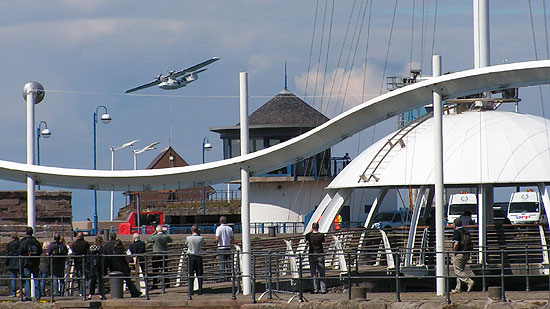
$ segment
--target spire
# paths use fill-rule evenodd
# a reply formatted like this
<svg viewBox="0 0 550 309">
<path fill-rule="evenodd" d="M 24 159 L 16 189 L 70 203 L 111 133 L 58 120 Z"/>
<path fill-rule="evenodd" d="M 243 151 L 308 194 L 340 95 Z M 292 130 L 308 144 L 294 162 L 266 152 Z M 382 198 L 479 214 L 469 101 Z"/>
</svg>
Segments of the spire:
<svg viewBox="0 0 550 309">
<path fill-rule="evenodd" d="M 285 60 L 284 69 L 284 90 L 288 90 L 287 85 L 287 71 L 286 62 Z"/>
</svg>

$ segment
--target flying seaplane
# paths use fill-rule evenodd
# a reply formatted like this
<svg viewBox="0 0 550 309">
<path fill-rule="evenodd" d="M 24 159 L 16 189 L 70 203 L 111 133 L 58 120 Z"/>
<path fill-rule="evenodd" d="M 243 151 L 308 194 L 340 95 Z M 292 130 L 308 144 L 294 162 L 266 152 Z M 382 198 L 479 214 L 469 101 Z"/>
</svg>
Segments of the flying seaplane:
<svg viewBox="0 0 550 309">
<path fill-rule="evenodd" d="M 200 69 L 220 59 L 219 57 L 213 57 L 203 62 L 182 70 L 178 71 L 169 71 L 167 76 L 162 76 L 162 73 L 154 80 L 150 82 L 131 89 L 125 91 L 125 93 L 131 93 L 139 90 L 158 85 L 159 89 L 169 90 L 173 90 L 184 87 L 189 83 L 198 79 L 198 73 L 205 71 L 207 69 Z"/>
</svg>

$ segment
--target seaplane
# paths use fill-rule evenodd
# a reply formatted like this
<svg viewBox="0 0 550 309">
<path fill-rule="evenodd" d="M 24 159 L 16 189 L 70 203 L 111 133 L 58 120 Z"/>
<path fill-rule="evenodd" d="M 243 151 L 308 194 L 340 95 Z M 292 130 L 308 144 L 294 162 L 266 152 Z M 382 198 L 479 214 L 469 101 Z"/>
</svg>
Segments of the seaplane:
<svg viewBox="0 0 550 309">
<path fill-rule="evenodd" d="M 168 75 L 164 76 L 161 74 L 154 80 L 145 84 L 136 87 L 125 91 L 125 93 L 130 93 L 147 88 L 158 85 L 159 88 L 165 90 L 173 90 L 178 89 L 184 87 L 189 83 L 194 81 L 198 79 L 198 74 L 207 70 L 202 68 L 215 62 L 219 60 L 219 57 L 212 57 L 212 58 L 200 63 L 185 69 L 178 71 L 168 71 Z"/>
</svg>

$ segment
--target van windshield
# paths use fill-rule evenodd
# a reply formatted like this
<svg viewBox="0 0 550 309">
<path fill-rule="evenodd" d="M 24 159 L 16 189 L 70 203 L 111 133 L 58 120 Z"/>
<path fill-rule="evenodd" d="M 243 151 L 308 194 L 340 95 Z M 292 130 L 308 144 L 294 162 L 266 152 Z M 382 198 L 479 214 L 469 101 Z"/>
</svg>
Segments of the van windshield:
<svg viewBox="0 0 550 309">
<path fill-rule="evenodd" d="M 393 217 L 393 213 L 379 213 L 375 216 L 374 221 L 374 222 L 389 221 L 391 221 Z"/>
<path fill-rule="evenodd" d="M 469 210 L 473 215 L 476 215 L 478 210 L 478 205 L 476 204 L 454 204 L 449 206 L 449 214 L 452 215 L 462 215 L 465 210 Z"/>
<path fill-rule="evenodd" d="M 539 203 L 537 202 L 523 202 L 519 203 L 510 203 L 509 212 L 510 213 L 528 213 L 539 212 Z"/>
</svg>

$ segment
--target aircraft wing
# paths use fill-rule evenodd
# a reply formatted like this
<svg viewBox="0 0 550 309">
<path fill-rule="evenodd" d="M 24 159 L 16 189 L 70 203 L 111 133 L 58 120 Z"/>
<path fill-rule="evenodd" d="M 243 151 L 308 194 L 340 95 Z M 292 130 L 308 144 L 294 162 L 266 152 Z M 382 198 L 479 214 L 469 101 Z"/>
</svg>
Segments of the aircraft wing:
<svg viewBox="0 0 550 309">
<path fill-rule="evenodd" d="M 177 78 L 182 76 L 193 72 L 198 73 L 196 71 L 220 59 L 219 57 L 211 57 L 213 58 L 207 60 L 203 62 L 190 67 L 173 73 L 171 76 L 173 78 Z"/>
<path fill-rule="evenodd" d="M 133 92 L 150 87 L 160 84 L 163 81 L 162 78 L 158 78 L 150 82 L 139 86 L 125 91 L 125 93 L 129 93 Z"/>
</svg>

